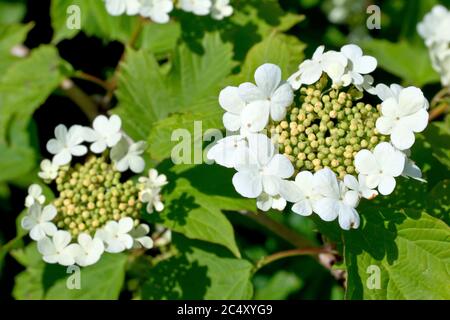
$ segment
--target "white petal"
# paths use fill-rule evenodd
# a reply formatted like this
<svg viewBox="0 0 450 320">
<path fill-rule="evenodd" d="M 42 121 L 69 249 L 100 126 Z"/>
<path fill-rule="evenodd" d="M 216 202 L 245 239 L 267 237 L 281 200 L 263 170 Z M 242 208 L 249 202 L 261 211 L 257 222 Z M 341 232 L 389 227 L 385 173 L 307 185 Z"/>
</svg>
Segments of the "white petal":
<svg viewBox="0 0 450 320">
<path fill-rule="evenodd" d="M 400 92 L 398 100 L 399 100 L 399 105 L 401 106 L 400 111 L 400 115 L 403 116 L 412 114 L 418 111 L 423 107 L 425 103 L 425 99 L 422 92 L 419 88 L 413 87 L 407 87 Z"/>
<path fill-rule="evenodd" d="M 239 94 L 239 89 L 236 87 L 228 86 L 220 92 L 219 97 L 219 103 L 221 107 L 225 110 L 234 114 L 239 115 L 245 106 L 245 103 Z"/>
<path fill-rule="evenodd" d="M 132 156 L 134 157 L 130 157 L 129 162 L 131 172 L 132 171 L 135 173 L 140 173 L 144 171 L 145 166 L 145 162 L 142 157 L 136 156 Z"/>
<path fill-rule="evenodd" d="M 290 178 L 293 174 L 294 172 L 294 168 L 291 162 L 285 155 L 277 154 L 276 153 L 267 166 L 265 172 L 284 179 Z"/>
<path fill-rule="evenodd" d="M 254 133 L 262 131 L 266 126 L 268 124 L 270 111 L 270 102 L 266 100 L 261 100 L 259 101 L 255 101 L 248 104 L 243 110 L 241 114 L 241 129 L 245 132 L 249 132 Z"/>
<path fill-rule="evenodd" d="M 107 146 L 107 145 L 102 139 L 101 141 L 97 141 L 92 144 L 91 143 L 90 150 L 94 153 L 99 154 L 106 150 Z"/>
<path fill-rule="evenodd" d="M 138 239 L 137 240 L 144 248 L 149 249 L 153 247 L 153 241 L 150 237 L 146 236 Z"/>
<path fill-rule="evenodd" d="M 316 190 L 325 197 L 337 199 L 340 197 L 340 192 L 338 182 L 335 173 L 328 168 L 324 168 L 316 172 L 314 176 L 314 181 Z"/>
<path fill-rule="evenodd" d="M 353 70 L 361 74 L 368 74 L 372 72 L 376 69 L 377 65 L 377 61 L 374 57 L 368 56 L 364 56 L 359 59 L 353 65 Z"/>
<path fill-rule="evenodd" d="M 272 142 L 266 135 L 262 134 L 255 134 L 248 136 L 247 141 L 248 139 L 249 151 L 250 155 L 256 159 L 258 165 L 261 167 L 267 166 L 274 156 L 275 148 Z"/>
<path fill-rule="evenodd" d="M 30 233 L 30 238 L 36 241 L 38 241 L 44 239 L 46 236 L 44 229 L 42 228 L 40 224 L 36 224 L 31 230 Z"/>
<path fill-rule="evenodd" d="M 341 204 L 339 208 L 339 217 L 338 219 L 340 227 L 345 230 L 349 230 L 352 228 L 356 229 L 357 228 L 358 228 L 360 223 L 360 219 L 358 214 L 356 210 L 352 207 Z"/>
<path fill-rule="evenodd" d="M 57 210 L 56 210 L 55 206 L 50 204 L 50 205 L 45 206 L 42 211 L 41 218 L 42 221 L 50 221 L 54 219 L 57 214 Z"/>
<path fill-rule="evenodd" d="M 47 151 L 52 154 L 58 154 L 64 147 L 63 143 L 55 139 L 52 139 L 48 141 L 46 145 Z"/>
<path fill-rule="evenodd" d="M 247 103 L 248 103 L 260 100 L 264 100 L 268 98 L 257 86 L 251 83 L 247 82 L 240 85 L 238 89 L 239 89 L 239 94 L 243 100 Z"/>
<path fill-rule="evenodd" d="M 281 179 L 275 176 L 269 175 L 263 175 L 262 177 L 263 191 L 269 195 L 272 196 L 278 195 L 280 191 L 280 183 Z"/>
<path fill-rule="evenodd" d="M 87 149 L 86 147 L 81 145 L 76 145 L 78 146 L 73 146 L 70 150 L 71 154 L 75 156 L 82 156 L 86 154 L 88 150 Z"/>
<path fill-rule="evenodd" d="M 270 105 L 271 116 L 274 121 L 280 121 L 285 118 L 286 114 L 286 109 L 293 103 L 294 97 L 293 91 L 291 87 L 287 82 L 278 88 L 271 97 L 271 107 Z"/>
<path fill-rule="evenodd" d="M 346 205 L 354 208 L 357 207 L 358 204 L 360 199 L 359 198 L 359 194 L 357 191 L 349 190 L 351 191 L 347 191 L 344 196 L 343 201 Z"/>
<path fill-rule="evenodd" d="M 415 141 L 415 137 L 413 131 L 408 128 L 404 126 L 396 126 L 393 130 L 391 134 L 391 141 L 394 146 L 398 149 L 403 150 L 411 148 Z"/>
<path fill-rule="evenodd" d="M 357 178 L 352 175 L 348 174 L 344 176 L 344 183 L 346 187 L 352 190 L 359 190 L 359 184 Z"/>
<path fill-rule="evenodd" d="M 281 179 L 280 186 L 280 195 L 285 199 L 290 202 L 294 203 L 299 201 L 302 199 L 304 199 L 304 195 L 301 190 L 296 183 L 292 181 L 282 180 Z"/>
<path fill-rule="evenodd" d="M 319 216 L 322 220 L 327 221 L 332 221 L 336 219 L 338 215 L 339 211 L 339 203 L 337 200 L 329 198 L 324 198 L 317 200 L 314 204 L 314 210 Z"/>
<path fill-rule="evenodd" d="M 376 127 L 379 132 L 384 135 L 387 135 L 391 133 L 394 126 L 395 126 L 395 122 L 393 118 L 389 117 L 382 116 L 378 118 L 376 122 Z"/>
<path fill-rule="evenodd" d="M 54 245 L 57 250 L 65 248 L 70 242 L 71 240 L 71 236 L 69 232 L 61 230 L 60 230 L 56 232 L 53 237 L 53 241 Z"/>
<path fill-rule="evenodd" d="M 230 131 L 237 131 L 240 129 L 241 123 L 241 116 L 228 112 L 226 112 L 223 116 L 223 123 L 225 128 Z"/>
<path fill-rule="evenodd" d="M 378 186 L 378 191 L 383 195 L 388 195 L 392 193 L 395 188 L 396 184 L 395 178 L 394 178 L 390 176 L 383 176 L 380 181 L 379 185 Z"/>
<path fill-rule="evenodd" d="M 266 63 L 256 69 L 255 74 L 255 81 L 257 85 L 265 95 L 268 98 L 274 93 L 281 81 L 281 69 L 277 66 L 273 64 Z"/>
<path fill-rule="evenodd" d="M 56 253 L 55 247 L 54 247 L 53 243 L 50 238 L 46 237 L 44 237 L 44 238 L 38 241 L 37 246 L 39 252 L 45 256 L 50 255 L 52 255 Z"/>
<path fill-rule="evenodd" d="M 368 175 L 368 174 L 372 174 L 378 171 L 379 166 L 375 157 L 369 150 L 363 149 L 358 152 L 355 156 L 354 164 L 357 171 L 360 173 Z"/>
<path fill-rule="evenodd" d="M 129 218 L 131 217 L 126 217 L 119 220 L 118 224 L 119 230 L 118 228 L 119 233 L 125 233 L 130 232 L 133 228 L 133 219 Z"/>
<path fill-rule="evenodd" d="M 64 149 L 61 151 L 53 157 L 53 162 L 58 165 L 61 166 L 68 164 L 71 161 L 72 157 L 72 156 L 69 150 L 68 149 Z"/>
<path fill-rule="evenodd" d="M 312 209 L 311 202 L 308 200 L 303 200 L 296 203 L 292 206 L 292 211 L 303 216 L 310 216 L 312 213 Z"/>
<path fill-rule="evenodd" d="M 411 115 L 401 118 L 398 123 L 399 126 L 403 126 L 408 128 L 415 132 L 421 132 L 426 128 L 428 124 L 429 116 L 428 112 L 423 108 Z"/>
<path fill-rule="evenodd" d="M 240 171 L 234 174 L 233 179 L 232 177 L 232 182 L 237 192 L 243 196 L 249 198 L 255 198 L 259 196 L 262 192 L 262 181 L 261 177 L 257 172 L 249 170 L 243 170 L 245 171 Z"/>
<path fill-rule="evenodd" d="M 258 208 L 263 211 L 267 211 L 271 209 L 273 201 L 273 198 L 269 195 L 265 193 L 262 193 L 257 199 L 257 208 Z"/>
</svg>

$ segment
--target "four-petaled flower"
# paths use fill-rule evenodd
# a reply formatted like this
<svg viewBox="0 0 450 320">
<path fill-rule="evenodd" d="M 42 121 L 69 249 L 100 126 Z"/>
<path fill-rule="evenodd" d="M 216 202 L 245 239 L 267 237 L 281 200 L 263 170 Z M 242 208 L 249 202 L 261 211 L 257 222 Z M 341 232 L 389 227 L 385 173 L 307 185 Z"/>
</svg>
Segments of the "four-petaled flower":
<svg viewBox="0 0 450 320">
<path fill-rule="evenodd" d="M 210 12 L 212 4 L 211 0 L 180 0 L 178 3 L 180 7 L 183 11 L 190 12 L 194 13 L 194 14 L 202 16 L 204 15 L 208 15 Z"/>
<path fill-rule="evenodd" d="M 72 160 L 72 156 L 81 156 L 87 154 L 87 149 L 85 146 L 81 145 L 84 141 L 84 128 L 77 125 L 70 127 L 68 131 L 65 125 L 58 125 L 55 129 L 55 139 L 49 140 L 46 146 L 48 151 L 52 154 L 54 154 L 53 163 L 60 166 L 68 164 Z"/>
<path fill-rule="evenodd" d="M 246 161 L 246 159 L 248 156 L 248 144 L 246 140 L 243 136 L 237 135 L 233 135 L 224 138 L 218 141 L 215 145 L 211 147 L 207 154 L 207 158 L 214 161 L 220 165 L 224 166 L 228 168 L 235 168 Z"/>
<path fill-rule="evenodd" d="M 396 184 L 395 178 L 401 175 L 403 171 L 405 162 L 405 155 L 401 152 L 395 149 L 390 143 L 382 142 L 376 146 L 372 152 L 365 149 L 361 150 L 356 154 L 354 163 L 357 171 L 366 176 L 365 185 L 371 189 L 378 187 L 378 191 L 383 195 L 388 195 L 392 193 Z"/>
<path fill-rule="evenodd" d="M 79 247 L 75 256 L 75 261 L 78 265 L 82 266 L 86 266 L 94 264 L 99 260 L 104 251 L 104 245 L 102 240 L 98 238 L 92 238 L 89 234 L 85 233 L 78 234 L 78 243 Z"/>
<path fill-rule="evenodd" d="M 118 16 L 123 14 L 125 13 L 128 15 L 134 15 L 138 14 L 141 6 L 140 0 L 105 0 L 106 2 L 106 9 L 109 14 L 114 16 Z"/>
<path fill-rule="evenodd" d="M 294 181 L 284 181 L 281 186 L 281 196 L 290 202 L 295 203 L 292 207 L 292 211 L 303 216 L 308 216 L 312 214 L 314 210 L 314 202 L 320 198 L 315 186 L 315 181 L 313 173 L 306 171 L 302 171 L 297 174 Z"/>
<path fill-rule="evenodd" d="M 374 57 L 368 56 L 364 56 L 362 51 L 360 47 L 353 44 L 342 46 L 341 51 L 342 53 L 348 60 L 346 71 L 342 78 L 343 84 L 345 87 L 352 83 L 356 85 L 363 85 L 365 79 L 363 75 L 367 75 L 375 70 L 377 65 L 377 61 Z M 370 79 L 371 78 L 366 78 L 366 81 Z"/>
<path fill-rule="evenodd" d="M 427 110 L 427 102 L 421 90 L 415 87 L 409 87 L 401 90 L 398 95 L 399 98 L 391 97 L 382 102 L 381 109 L 381 115 L 376 122 L 376 128 L 381 134 L 390 135 L 392 144 L 400 150 L 404 150 L 410 148 L 415 142 L 414 132 L 422 132 L 427 126 L 429 116 Z"/>
<path fill-rule="evenodd" d="M 153 21 L 157 23 L 165 23 L 169 22 L 170 18 L 168 14 L 173 10 L 173 0 L 141 0 L 141 4 L 140 13 L 143 17 L 149 17 Z"/>
<path fill-rule="evenodd" d="M 128 234 L 133 228 L 133 220 L 129 217 L 123 217 L 118 222 L 114 221 L 108 221 L 104 227 L 96 232 L 95 237 L 100 239 L 106 244 L 105 252 L 116 253 L 121 252 L 132 247 L 133 243 L 133 238 Z"/>
<path fill-rule="evenodd" d="M 71 240 L 71 236 L 69 232 L 60 230 L 54 234 L 52 238 L 45 237 L 39 241 L 37 246 L 39 251 L 43 256 L 43 260 L 48 263 L 52 264 L 57 263 L 61 265 L 66 266 L 73 265 L 75 262 L 75 258 L 79 253 L 80 249 L 79 245 L 74 243 L 70 244 Z"/>
<path fill-rule="evenodd" d="M 41 170 L 38 174 L 38 176 L 46 182 L 48 182 L 54 180 L 58 176 L 58 172 L 59 166 L 48 159 L 43 159 L 40 165 Z"/>
<path fill-rule="evenodd" d="M 130 232 L 131 237 L 132 235 L 133 241 L 133 248 L 140 248 L 145 247 L 143 248 L 149 249 L 153 247 L 153 241 L 151 237 L 147 236 L 150 230 L 149 226 L 145 224 L 140 224 Z"/>
<path fill-rule="evenodd" d="M 211 9 L 211 17 L 217 20 L 222 20 L 223 18 L 231 16 L 233 13 L 233 7 L 229 4 L 231 0 L 213 0 L 213 3 Z"/>
<path fill-rule="evenodd" d="M 107 147 L 111 148 L 115 146 L 120 140 L 122 136 L 121 131 L 121 119 L 116 115 L 111 116 L 109 119 L 105 116 L 101 115 L 96 117 L 93 123 L 93 129 L 89 128 L 85 128 L 85 140 L 92 143 L 90 147 L 91 151 L 98 154 L 106 150 Z"/>
<path fill-rule="evenodd" d="M 52 205 L 48 205 L 43 208 L 38 204 L 36 203 L 29 208 L 26 216 L 22 219 L 21 224 L 22 228 L 26 230 L 30 230 L 30 236 L 33 240 L 38 241 L 46 237 L 47 236 L 51 236 L 56 233 L 57 229 L 55 225 L 52 221 L 55 217 L 57 213 L 56 208 Z"/>
<path fill-rule="evenodd" d="M 249 198 L 256 198 L 264 192 L 271 196 L 276 196 L 279 194 L 281 181 L 290 177 L 294 173 L 294 169 L 290 161 L 286 156 L 279 154 L 275 154 L 275 147 L 269 138 L 262 134 L 255 134 L 248 137 L 249 147 L 249 158 L 247 163 L 240 165 L 236 168 L 238 172 L 232 177 L 232 182 L 237 192 L 243 196 Z"/>
<path fill-rule="evenodd" d="M 45 201 L 45 197 L 42 193 L 42 187 L 37 184 L 33 184 L 29 186 L 28 190 L 28 194 L 26 198 L 25 199 L 25 205 L 28 209 L 29 208 L 34 204 L 36 203 L 42 205 Z"/>
<path fill-rule="evenodd" d="M 147 146 L 146 142 L 142 141 L 135 143 L 129 144 L 127 140 L 123 136 L 122 138 L 111 151 L 111 159 L 114 161 L 116 169 L 121 172 L 123 172 L 129 169 L 135 173 L 140 173 L 144 170 L 145 166 L 145 162 L 141 155 L 143 154 Z"/>
</svg>

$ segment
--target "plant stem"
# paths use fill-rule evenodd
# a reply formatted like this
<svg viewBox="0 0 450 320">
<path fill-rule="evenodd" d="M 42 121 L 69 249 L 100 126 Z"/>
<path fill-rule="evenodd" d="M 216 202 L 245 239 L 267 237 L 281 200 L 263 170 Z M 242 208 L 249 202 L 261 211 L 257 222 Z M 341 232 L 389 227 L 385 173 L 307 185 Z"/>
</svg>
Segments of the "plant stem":
<svg viewBox="0 0 450 320">
<path fill-rule="evenodd" d="M 105 81 L 95 76 L 89 74 L 82 71 L 77 71 L 73 77 L 79 79 L 88 81 L 96 84 L 108 91 L 110 89 L 110 85 Z"/>
<path fill-rule="evenodd" d="M 261 213 L 257 213 L 246 211 L 241 213 L 262 225 L 290 244 L 297 248 L 310 247 L 314 246 L 314 243 L 310 240 L 301 236 L 300 235 L 284 225 L 270 218 L 266 215 Z"/>
<path fill-rule="evenodd" d="M 77 86 L 72 80 L 68 79 L 64 79 L 60 87 L 71 100 L 78 105 L 88 118 L 91 121 L 99 114 L 98 107 L 90 97 Z"/>
<path fill-rule="evenodd" d="M 309 247 L 311 248 L 294 249 L 278 252 L 274 254 L 264 257 L 257 262 L 254 270 L 255 272 L 265 266 L 275 261 L 289 257 L 307 255 L 312 255 L 316 256 L 322 253 L 331 254 L 337 254 L 337 252 L 331 251 L 329 249 L 318 247 Z"/>
<path fill-rule="evenodd" d="M 450 105 L 448 101 L 441 101 L 448 95 L 450 95 L 450 87 L 444 87 L 434 96 L 431 102 L 431 109 L 429 115 L 429 120 L 430 122 L 445 113 L 450 109 Z M 438 106 L 439 102 L 443 102 L 442 104 Z"/>
</svg>

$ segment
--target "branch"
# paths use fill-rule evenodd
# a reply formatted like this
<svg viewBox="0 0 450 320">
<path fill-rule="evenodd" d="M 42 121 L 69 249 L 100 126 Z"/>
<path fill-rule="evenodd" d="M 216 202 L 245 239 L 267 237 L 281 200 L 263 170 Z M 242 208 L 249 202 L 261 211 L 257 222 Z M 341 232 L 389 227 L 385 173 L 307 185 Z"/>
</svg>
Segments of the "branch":
<svg viewBox="0 0 450 320">
<path fill-rule="evenodd" d="M 430 122 L 439 117 L 443 114 L 447 112 L 448 112 L 450 105 L 448 101 L 441 101 L 448 95 L 450 95 L 450 87 L 444 87 L 434 96 L 431 102 L 431 109 L 429 115 L 429 120 Z M 442 104 L 438 106 L 439 102 L 443 102 Z"/>
<path fill-rule="evenodd" d="M 79 79 L 91 82 L 96 84 L 100 86 L 107 91 L 111 89 L 109 88 L 111 87 L 109 83 L 99 78 L 92 75 L 86 73 L 82 71 L 79 71 L 75 73 L 73 77 Z"/>
<path fill-rule="evenodd" d="M 310 247 L 314 246 L 314 243 L 310 240 L 300 235 L 284 225 L 270 218 L 266 215 L 262 213 L 257 213 L 246 211 L 240 213 L 248 217 L 262 225 L 290 244 L 297 248 Z"/>
<path fill-rule="evenodd" d="M 80 108 L 91 121 L 99 114 L 98 107 L 90 97 L 77 86 L 72 80 L 68 79 L 64 79 L 60 87 L 69 98 L 80 107 Z"/>
</svg>

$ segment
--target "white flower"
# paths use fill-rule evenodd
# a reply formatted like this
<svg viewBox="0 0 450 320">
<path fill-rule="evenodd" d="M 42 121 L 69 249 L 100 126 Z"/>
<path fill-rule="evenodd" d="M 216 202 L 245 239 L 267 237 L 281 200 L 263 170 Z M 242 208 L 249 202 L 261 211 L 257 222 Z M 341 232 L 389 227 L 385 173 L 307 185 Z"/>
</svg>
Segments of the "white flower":
<svg viewBox="0 0 450 320">
<path fill-rule="evenodd" d="M 26 230 L 30 230 L 30 236 L 33 240 L 38 241 L 44 238 L 46 235 L 51 236 L 57 231 L 55 224 L 51 222 L 55 217 L 57 213 L 56 208 L 52 205 L 48 205 L 43 208 L 39 204 L 35 203 L 29 208 L 26 216 L 22 219 L 21 224 L 22 228 Z"/>
<path fill-rule="evenodd" d="M 135 15 L 139 13 L 140 5 L 141 7 L 140 0 L 105 0 L 106 4 L 106 9 L 109 14 L 113 16 L 117 16 L 121 15 L 125 13 L 128 15 Z"/>
<path fill-rule="evenodd" d="M 43 205 L 45 201 L 45 197 L 42 193 L 42 187 L 37 184 L 33 184 L 29 186 L 28 190 L 28 194 L 26 198 L 25 199 L 25 205 L 27 208 L 31 207 L 35 203 Z"/>
<path fill-rule="evenodd" d="M 346 72 L 342 78 L 343 84 L 344 86 L 348 86 L 352 83 L 356 85 L 361 85 L 364 83 L 364 79 L 363 75 L 367 75 L 375 70 L 377 65 L 377 61 L 374 57 L 368 56 L 363 56 L 363 52 L 359 46 L 352 44 L 342 46 L 341 50 L 342 54 L 349 60 L 347 65 Z"/>
<path fill-rule="evenodd" d="M 132 235 L 133 241 L 133 248 L 140 248 L 145 247 L 143 248 L 149 249 L 153 247 L 153 240 L 148 236 L 146 235 L 148 234 L 150 230 L 148 225 L 144 224 L 140 224 L 130 232 L 131 237 Z"/>
<path fill-rule="evenodd" d="M 223 116 L 223 123 L 226 129 L 230 131 L 238 131 L 241 126 L 241 114 L 246 104 L 239 94 L 239 90 L 237 87 L 229 86 L 220 92 L 219 97 L 219 103 L 222 108 L 227 111 Z"/>
<path fill-rule="evenodd" d="M 98 154 L 103 152 L 108 147 L 110 148 L 115 146 L 120 140 L 122 136 L 121 131 L 121 119 L 116 115 L 111 116 L 109 119 L 103 115 L 101 115 L 96 117 L 93 123 L 93 129 L 89 128 L 85 128 L 85 140 L 89 142 L 93 142 L 90 147 L 91 151 Z"/>
<path fill-rule="evenodd" d="M 363 75 L 363 83 L 358 85 L 359 84 L 355 84 L 355 86 L 360 92 L 365 91 L 369 93 L 369 94 L 376 95 L 377 92 L 375 87 L 372 86 L 374 82 L 374 78 L 370 75 Z"/>
<path fill-rule="evenodd" d="M 289 84 L 282 82 L 281 75 L 281 69 L 277 66 L 273 64 L 265 64 L 257 68 L 254 75 L 256 84 L 250 83 L 244 83 L 239 86 L 239 94 L 248 105 L 242 110 L 241 117 L 241 132 L 257 132 L 263 130 L 269 120 L 269 116 L 275 121 L 281 121 L 286 115 L 287 108 L 292 104 L 294 97 L 293 90 Z"/>
<path fill-rule="evenodd" d="M 358 179 L 352 175 L 348 174 L 344 176 L 344 182 L 345 186 L 350 190 L 347 192 L 355 192 L 360 199 L 362 197 L 370 200 L 374 198 L 378 195 L 377 191 L 372 189 L 367 186 L 366 177 L 365 175 L 361 174 L 358 175 Z"/>
<path fill-rule="evenodd" d="M 160 225 L 156 225 L 156 229 L 157 233 L 156 234 L 158 235 L 154 242 L 154 246 L 156 247 L 160 247 L 165 246 L 171 242 L 172 240 L 172 234 L 170 229 L 166 229 L 164 226 Z"/>
<path fill-rule="evenodd" d="M 161 23 L 161 24 L 169 22 L 170 18 L 168 14 L 173 10 L 173 0 L 141 0 L 140 15 L 144 17 L 149 17 L 153 21 L 157 23 Z"/>
<path fill-rule="evenodd" d="M 312 59 L 303 61 L 299 66 L 299 70 L 290 77 L 288 81 L 295 90 L 299 89 L 302 84 L 308 85 L 317 82 L 320 78 L 323 72 L 326 72 L 332 80 L 334 85 L 340 83 L 348 62 L 346 57 L 342 53 L 334 51 L 329 51 L 324 53 L 325 46 L 319 46 L 314 53 Z"/>
<path fill-rule="evenodd" d="M 440 5 L 435 5 L 429 14 L 426 14 L 422 22 L 418 24 L 417 28 L 418 32 L 425 40 L 426 45 L 429 46 L 433 45 L 435 43 L 450 42 L 450 35 L 448 31 L 450 28 L 450 13 L 444 6 Z"/>
<path fill-rule="evenodd" d="M 220 140 L 213 146 L 209 150 L 207 154 L 207 158 L 214 161 L 218 164 L 225 167 L 230 168 L 234 168 L 245 162 L 245 160 L 248 156 L 248 146 L 247 142 L 243 136 L 237 135 L 226 137 Z"/>
<path fill-rule="evenodd" d="M 351 228 L 358 229 L 360 222 L 360 218 L 355 208 L 358 205 L 359 199 L 355 193 L 348 191 L 342 181 L 338 181 L 335 174 L 328 168 L 323 168 L 314 174 L 316 190 L 323 196 L 314 203 L 314 210 L 320 217 L 323 221 L 332 221 L 338 218 L 338 222 L 342 229 L 347 230 Z"/>
<path fill-rule="evenodd" d="M 47 159 L 45 159 L 41 162 L 40 166 L 41 170 L 38 174 L 39 177 L 45 181 L 51 181 L 55 179 L 58 175 L 59 166 L 51 161 Z"/>
<path fill-rule="evenodd" d="M 233 177 L 232 181 L 236 191 L 246 198 L 256 198 L 264 192 L 271 196 L 275 196 L 279 194 L 281 180 L 289 178 L 293 174 L 294 169 L 291 163 L 287 157 L 279 154 L 275 154 L 275 148 L 270 139 L 266 136 L 262 134 L 256 134 L 248 137 L 249 145 L 249 159 L 248 163 L 240 165 L 236 168 L 238 171 Z"/>
<path fill-rule="evenodd" d="M 377 119 L 376 126 L 377 130 L 382 134 L 391 136 L 391 142 L 397 149 L 404 150 L 409 148 L 414 144 L 415 138 L 414 133 L 423 131 L 427 127 L 429 117 L 426 110 L 427 102 L 421 90 L 415 87 L 409 87 L 401 90 L 397 99 L 393 98 L 389 98 L 382 103 L 381 108 L 381 116 Z"/>
<path fill-rule="evenodd" d="M 193 13 L 200 16 L 207 15 L 210 13 L 211 7 L 212 5 L 211 0 L 180 0 L 179 3 L 179 7 L 184 11 Z"/>
<path fill-rule="evenodd" d="M 101 239 L 97 238 L 93 238 L 86 233 L 82 233 L 78 235 L 78 241 L 79 249 L 75 257 L 75 261 L 78 265 L 83 266 L 87 266 L 95 264 L 99 260 L 102 255 L 104 251 L 104 245 Z"/>
<path fill-rule="evenodd" d="M 150 169 L 148 173 L 148 177 L 141 177 L 139 178 L 139 182 L 145 184 L 145 188 L 151 189 L 155 189 L 159 190 L 168 183 L 166 175 L 163 174 L 159 175 L 157 170 L 152 168 L 153 169 Z"/>
<path fill-rule="evenodd" d="M 266 193 L 262 193 L 257 199 L 257 206 L 260 210 L 265 211 L 267 211 L 271 209 L 271 208 L 279 211 L 283 211 L 287 204 L 286 200 L 279 195 L 273 196 L 269 195 Z"/>
<path fill-rule="evenodd" d="M 112 148 L 111 153 L 111 159 L 114 161 L 116 169 L 121 172 L 123 172 L 129 169 L 135 173 L 140 173 L 144 170 L 145 166 L 145 161 L 141 156 L 144 152 L 147 145 L 144 141 L 140 141 L 136 143 L 129 145 L 126 139 L 122 138 L 117 145 Z"/>
<path fill-rule="evenodd" d="M 146 211 L 150 214 L 152 213 L 156 210 L 157 212 L 161 212 L 164 208 L 164 204 L 161 200 L 161 196 L 159 192 L 159 189 L 144 189 L 140 194 L 140 201 L 143 203 L 147 203 Z"/>
<path fill-rule="evenodd" d="M 53 158 L 53 163 L 60 166 L 68 164 L 72 160 L 72 156 L 81 156 L 87 154 L 87 148 L 81 144 L 84 140 L 84 129 L 80 126 L 76 125 L 71 127 L 68 131 L 65 125 L 58 125 L 55 129 L 54 133 L 56 139 L 49 140 L 46 146 L 50 153 L 55 155 Z"/>
<path fill-rule="evenodd" d="M 128 234 L 133 228 L 133 220 L 129 217 L 123 217 L 118 222 L 114 221 L 108 221 L 104 227 L 96 232 L 95 237 L 101 239 L 106 245 L 105 252 L 116 253 L 121 252 L 132 247 L 133 243 L 133 238 Z"/>
<path fill-rule="evenodd" d="M 75 257 L 78 255 L 80 248 L 78 244 L 70 244 L 72 238 L 69 232 L 60 230 L 53 235 L 52 239 L 45 237 L 39 241 L 37 246 L 39 251 L 43 256 L 43 260 L 48 263 L 57 263 L 61 265 L 66 266 L 73 265 L 75 262 Z"/>
<path fill-rule="evenodd" d="M 395 149 L 390 143 L 382 142 L 377 145 L 372 152 L 365 149 L 361 150 L 356 154 L 354 163 L 357 171 L 362 174 L 367 176 L 366 179 L 366 186 L 371 189 L 378 187 L 378 191 L 383 195 L 387 195 L 391 194 L 395 187 L 396 183 L 395 178 L 401 175 L 403 171 L 405 162 L 405 155 L 401 152 Z"/>
<path fill-rule="evenodd" d="M 211 15 L 214 19 L 218 20 L 222 20 L 223 18 L 231 16 L 233 13 L 233 7 L 229 4 L 230 0 L 213 0 L 213 3 L 211 9 Z"/>
<path fill-rule="evenodd" d="M 290 202 L 294 203 L 292 211 L 303 216 L 308 216 L 312 214 L 315 202 L 320 198 L 320 196 L 316 189 L 314 176 L 311 172 L 307 171 L 303 171 L 298 173 L 294 181 L 284 181 L 281 186 L 281 190 L 280 192 L 283 197 Z"/>
</svg>

